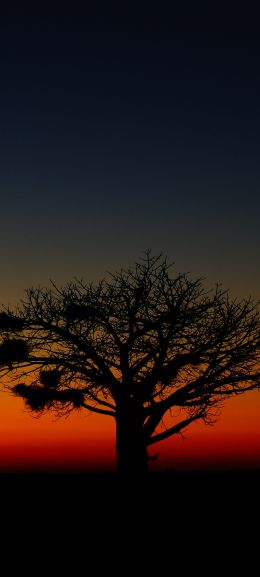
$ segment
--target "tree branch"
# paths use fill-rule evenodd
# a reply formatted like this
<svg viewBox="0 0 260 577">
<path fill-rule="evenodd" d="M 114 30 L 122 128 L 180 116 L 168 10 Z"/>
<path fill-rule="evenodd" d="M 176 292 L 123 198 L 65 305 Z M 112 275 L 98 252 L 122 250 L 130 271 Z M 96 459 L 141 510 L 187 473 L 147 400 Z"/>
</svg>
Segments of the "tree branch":
<svg viewBox="0 0 260 577">
<path fill-rule="evenodd" d="M 42 328 L 47 331 L 52 332 L 62 337 L 65 341 L 69 341 L 73 343 L 94 362 L 99 369 L 108 380 L 108 386 L 113 388 L 119 384 L 111 371 L 103 360 L 98 354 L 95 350 L 93 346 L 87 341 L 84 343 L 77 337 L 70 332 L 58 326 L 40 319 L 39 322 Z"/>
<path fill-rule="evenodd" d="M 256 373 L 255 375 L 250 374 L 233 377 L 226 377 L 217 381 L 212 385 L 205 380 L 203 375 L 194 381 L 192 381 L 186 385 L 170 394 L 167 398 L 157 402 L 158 409 L 160 408 L 164 409 L 164 412 L 174 406 L 184 406 L 185 402 L 200 397 L 201 399 L 206 398 L 210 395 L 220 394 L 223 395 L 229 395 L 254 389 L 260 387 L 255 381 L 260 380 L 260 373 Z M 247 383 L 249 381 L 253 381 L 252 385 L 235 389 L 234 386 L 228 391 L 218 391 L 217 389 L 226 385 L 230 385 L 243 382 Z"/>
<path fill-rule="evenodd" d="M 81 404 L 81 406 L 92 412 L 95 412 L 100 414 L 107 415 L 111 416 L 116 417 L 116 413 L 115 411 L 111 411 L 103 409 L 100 409 L 87 404 L 85 402 Z"/>
<path fill-rule="evenodd" d="M 198 414 L 188 418 L 171 427 L 165 431 L 161 433 L 159 433 L 153 436 L 147 441 L 146 445 L 148 446 L 152 444 L 154 444 L 171 436 L 179 432 L 193 422 L 204 417 L 205 416 L 205 412 L 204 410 L 199 413 Z"/>
</svg>

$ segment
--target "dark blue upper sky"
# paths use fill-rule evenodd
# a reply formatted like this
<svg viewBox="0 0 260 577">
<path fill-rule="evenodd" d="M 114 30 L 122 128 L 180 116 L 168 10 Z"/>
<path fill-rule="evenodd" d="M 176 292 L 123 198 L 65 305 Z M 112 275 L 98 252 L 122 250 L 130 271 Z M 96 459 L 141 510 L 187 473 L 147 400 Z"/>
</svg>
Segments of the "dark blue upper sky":
<svg viewBox="0 0 260 577">
<path fill-rule="evenodd" d="M 129 11 L 124 3 L 121 12 L 100 6 L 96 11 L 48 12 L 26 12 L 23 7 L 15 14 L 2 15 L 0 23 L 0 151 L 1 155 L 0 188 L 1 211 L 0 252 L 2 269 L 0 300 L 20 298 L 24 287 L 40 283 L 45 285 L 50 277 L 58 282 L 69 280 L 75 275 L 91 279 L 103 276 L 104 272 L 132 262 L 148 247 L 167 253 L 179 270 L 190 270 L 193 274 L 207 276 L 210 282 L 221 281 L 239 295 L 250 292 L 256 295 L 259 289 L 259 215 L 260 145 L 259 14 L 249 8 L 219 11 L 218 3 L 210 2 L 207 8 L 186 5 L 182 12 L 176 9 L 166 12 L 157 3 L 157 9 Z"/>
</svg>

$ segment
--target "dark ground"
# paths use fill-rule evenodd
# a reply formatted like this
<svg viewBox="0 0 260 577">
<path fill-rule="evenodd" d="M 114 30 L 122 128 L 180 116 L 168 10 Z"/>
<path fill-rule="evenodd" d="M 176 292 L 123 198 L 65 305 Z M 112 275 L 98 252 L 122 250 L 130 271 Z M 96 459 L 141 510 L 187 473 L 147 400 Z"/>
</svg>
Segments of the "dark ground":
<svg viewBox="0 0 260 577">
<path fill-rule="evenodd" d="M 98 574 L 106 571 L 126 575 L 144 570 L 160 575 L 165 571 L 170 574 L 178 569 L 186 575 L 191 567 L 199 570 L 199 575 L 230 571 L 234 574 L 235 566 L 246 574 L 251 574 L 259 549 L 259 517 L 260 471 L 199 472 L 171 472 L 154 474 L 145 482 L 120 484 L 114 474 L 16 474 L 2 473 L 0 477 L 1 512 L 1 547 L 2 557 L 8 547 L 9 573 L 14 563 L 28 572 L 30 568 L 35 575 L 69 571 L 74 575 L 83 573 Z"/>
<path fill-rule="evenodd" d="M 260 495 L 260 470 L 231 470 L 229 471 L 170 471 L 163 473 L 152 474 L 145 480 L 120 482 L 115 474 L 111 473 L 33 473 L 1 473 L 0 478 L 0 485 L 3 507 L 18 510 L 25 510 L 30 514 L 36 516 L 40 514 L 54 516 L 55 511 L 61 515 L 64 511 L 69 516 L 76 516 L 84 513 L 103 514 L 113 511 L 113 515 L 125 516 L 134 514 L 159 515 L 172 514 L 182 516 L 192 512 L 210 515 L 217 514 L 228 514 L 228 510 L 232 510 L 233 514 L 258 510 Z"/>
</svg>

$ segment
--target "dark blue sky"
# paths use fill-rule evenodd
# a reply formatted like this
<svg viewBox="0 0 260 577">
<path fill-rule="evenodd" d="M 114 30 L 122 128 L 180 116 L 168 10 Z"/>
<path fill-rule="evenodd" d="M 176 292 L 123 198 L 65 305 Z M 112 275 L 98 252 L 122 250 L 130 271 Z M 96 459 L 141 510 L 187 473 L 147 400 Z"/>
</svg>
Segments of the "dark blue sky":
<svg viewBox="0 0 260 577">
<path fill-rule="evenodd" d="M 0 24 L 0 147 L 1 159 L 0 182 L 1 217 L 0 239 L 1 275 L 0 300 L 17 300 L 26 286 L 48 283 L 49 277 L 61 283 L 76 275 L 91 279 L 103 276 L 104 272 L 132 263 L 147 247 L 167 253 L 178 269 L 208 277 L 210 283 L 221 281 L 239 295 L 259 292 L 259 234 L 260 130 L 259 15 L 248 7 L 239 13 L 235 4 L 233 10 L 220 12 L 217 3 L 211 2 L 207 8 L 185 5 L 183 13 L 175 9 L 165 13 L 162 8 L 131 12 L 124 7 L 120 13 L 99 7 L 96 12 L 24 12 L 3 15 Z"/>
</svg>

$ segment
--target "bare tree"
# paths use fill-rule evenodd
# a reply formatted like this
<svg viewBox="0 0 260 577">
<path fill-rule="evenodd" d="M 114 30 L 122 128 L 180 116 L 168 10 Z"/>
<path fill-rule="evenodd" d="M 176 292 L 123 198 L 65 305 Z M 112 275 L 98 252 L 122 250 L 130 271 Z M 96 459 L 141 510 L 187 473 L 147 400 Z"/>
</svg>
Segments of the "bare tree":
<svg viewBox="0 0 260 577">
<path fill-rule="evenodd" d="M 153 256 L 149 251 L 131 268 L 124 269 L 95 285 L 78 280 L 59 289 L 54 285 L 49 289 L 33 288 L 26 291 L 26 297 L 17 310 L 5 309 L 0 314 L 0 327 L 2 338 L 0 349 L 0 374 L 9 378 L 9 386 L 15 394 L 24 398 L 27 406 L 37 412 L 53 410 L 64 413 L 79 407 L 115 419 L 118 471 L 124 475 L 142 475 L 148 470 L 148 447 L 179 432 L 198 419 L 211 423 L 225 398 L 260 387 L 260 321 L 257 306 L 250 298 L 240 301 L 230 299 L 229 293 L 218 286 L 211 292 L 204 290 L 201 279 L 193 281 L 186 273 L 171 277 L 171 267 L 163 256 Z M 165 415 L 171 413 L 172 423 L 167 429 L 162 425 Z"/>
</svg>

